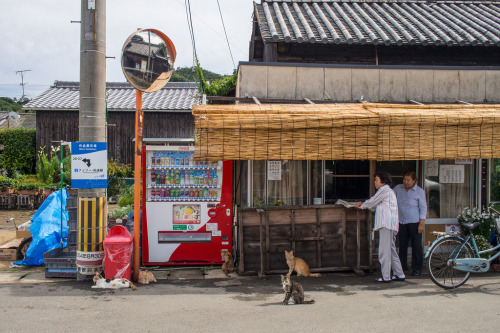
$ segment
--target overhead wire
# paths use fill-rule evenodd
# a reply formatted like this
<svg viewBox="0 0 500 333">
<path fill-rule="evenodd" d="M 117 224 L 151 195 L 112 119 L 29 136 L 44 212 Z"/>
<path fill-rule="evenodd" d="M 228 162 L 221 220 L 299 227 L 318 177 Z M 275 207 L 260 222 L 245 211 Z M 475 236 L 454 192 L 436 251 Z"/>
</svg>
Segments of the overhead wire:
<svg viewBox="0 0 500 333">
<path fill-rule="evenodd" d="M 225 36 L 229 50 L 231 58 L 233 64 L 233 68 L 236 68 L 233 56 L 230 45 L 228 38 L 227 33 L 224 22 L 220 6 L 219 0 L 217 0 L 217 3 L 221 19 L 225 35 Z"/>
<path fill-rule="evenodd" d="M 185 0 L 186 15 L 187 17 L 189 31 L 190 33 L 191 41 L 193 49 L 193 65 L 195 65 L 197 57 L 196 46 L 194 31 L 192 23 L 192 18 L 191 11 L 190 0 Z"/>
<path fill-rule="evenodd" d="M 192 22 L 191 8 L 189 0 L 185 0 L 186 15 L 190 34 L 193 51 L 193 62 L 191 72 L 188 76 L 185 81 L 187 82 L 192 73 L 194 72 L 197 65 L 197 60 L 196 43 L 194 34 L 194 30 Z M 203 85 L 200 81 L 200 89 L 203 93 Z M 197 79 L 196 76 L 194 76 L 196 83 Z"/>
</svg>

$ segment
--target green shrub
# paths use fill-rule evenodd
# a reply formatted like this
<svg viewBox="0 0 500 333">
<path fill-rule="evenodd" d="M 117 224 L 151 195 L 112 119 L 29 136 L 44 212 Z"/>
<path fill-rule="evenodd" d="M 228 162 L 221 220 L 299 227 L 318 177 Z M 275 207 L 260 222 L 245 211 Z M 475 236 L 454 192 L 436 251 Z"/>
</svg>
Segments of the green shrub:
<svg viewBox="0 0 500 333">
<path fill-rule="evenodd" d="M 133 209 L 133 206 L 129 205 L 130 206 L 124 206 L 116 209 L 110 212 L 109 211 L 108 217 L 111 219 L 116 219 L 126 217 L 129 211 Z"/>
<path fill-rule="evenodd" d="M 0 190 L 4 191 L 7 188 L 13 188 L 15 183 L 13 179 L 10 178 L 5 175 L 0 175 Z"/>
<path fill-rule="evenodd" d="M 134 203 L 134 186 L 129 186 L 125 187 L 120 191 L 118 203 L 119 206 L 122 207 L 135 204 Z"/>
<path fill-rule="evenodd" d="M 108 199 L 110 196 L 119 195 L 122 188 L 128 187 L 125 181 L 121 178 L 129 178 L 134 176 L 133 170 L 129 164 L 120 164 L 112 159 L 108 161 L 108 184 L 107 191 Z"/>
<path fill-rule="evenodd" d="M 60 147 L 51 147 L 50 155 L 45 154 L 45 147 L 41 147 L 38 153 L 38 157 L 36 165 L 36 177 L 44 183 L 49 184 L 57 182 L 60 182 Z M 63 185 L 66 186 L 71 184 L 71 156 L 69 148 L 65 148 L 63 160 Z M 59 186 L 60 189 L 60 183 Z"/>
<path fill-rule="evenodd" d="M 16 171 L 27 174 L 33 173 L 35 168 L 36 144 L 36 133 L 35 129 L 17 128 L 12 129 L 5 129 L 0 131 L 0 144 L 4 145 L 4 150 L 2 154 L 0 154 L 0 169 L 5 169 L 11 177 Z"/>
</svg>

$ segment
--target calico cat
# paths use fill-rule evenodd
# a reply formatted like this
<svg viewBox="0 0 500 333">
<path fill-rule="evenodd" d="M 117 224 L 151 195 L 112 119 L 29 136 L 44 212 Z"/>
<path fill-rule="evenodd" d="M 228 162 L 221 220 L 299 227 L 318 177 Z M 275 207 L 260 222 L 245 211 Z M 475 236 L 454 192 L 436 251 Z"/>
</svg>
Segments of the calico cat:
<svg viewBox="0 0 500 333">
<path fill-rule="evenodd" d="M 229 273 L 234 271 L 234 263 L 233 259 L 232 254 L 227 251 L 225 251 L 222 253 L 222 257 L 225 262 L 224 263 L 222 266 L 222 269 L 226 276 L 229 276 Z"/>
<path fill-rule="evenodd" d="M 105 279 L 98 273 L 97 272 L 93 279 L 95 285 L 90 288 L 109 288 L 114 289 L 125 288 L 129 288 L 129 287 L 134 290 L 137 290 L 137 288 L 132 282 L 128 280 L 123 278 L 109 279 Z"/>
<path fill-rule="evenodd" d="M 294 304 L 312 304 L 316 301 L 313 300 L 307 301 L 304 300 L 304 294 L 303 287 L 299 283 L 291 281 L 290 277 L 281 275 L 281 280 L 283 288 L 285 292 L 285 297 L 283 301 L 283 305 L 288 305 L 290 298 L 294 299 L 293 300 Z"/>
<path fill-rule="evenodd" d="M 311 273 L 308 264 L 302 259 L 293 255 L 293 251 L 286 251 L 285 249 L 285 255 L 287 263 L 289 267 L 289 271 L 286 277 L 290 277 L 292 272 L 295 270 L 297 272 L 297 276 L 307 276 L 318 277 L 322 276 L 318 273 Z"/>
<path fill-rule="evenodd" d="M 137 282 L 141 284 L 148 284 L 151 282 L 157 282 L 157 281 L 154 276 L 149 270 L 144 270 L 146 271 L 139 271 L 138 281 Z"/>
</svg>

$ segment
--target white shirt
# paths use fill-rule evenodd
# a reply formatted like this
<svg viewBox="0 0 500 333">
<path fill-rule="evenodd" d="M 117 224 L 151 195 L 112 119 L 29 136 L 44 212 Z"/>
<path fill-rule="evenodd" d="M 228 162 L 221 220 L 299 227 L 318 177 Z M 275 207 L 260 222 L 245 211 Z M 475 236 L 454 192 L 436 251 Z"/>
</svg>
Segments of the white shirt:
<svg viewBox="0 0 500 333">
<path fill-rule="evenodd" d="M 387 184 L 380 187 L 374 196 L 367 200 L 362 204 L 360 208 L 367 208 L 371 210 L 375 209 L 375 217 L 374 230 L 377 230 L 381 228 L 386 228 L 392 230 L 398 231 L 399 227 L 398 209 L 396 196 L 393 190 Z"/>
</svg>

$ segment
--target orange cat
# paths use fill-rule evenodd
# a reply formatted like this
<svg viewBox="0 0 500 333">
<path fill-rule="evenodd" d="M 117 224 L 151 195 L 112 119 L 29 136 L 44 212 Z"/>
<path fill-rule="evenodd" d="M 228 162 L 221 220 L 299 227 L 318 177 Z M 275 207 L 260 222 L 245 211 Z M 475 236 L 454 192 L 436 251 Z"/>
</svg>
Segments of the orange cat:
<svg viewBox="0 0 500 333">
<path fill-rule="evenodd" d="M 293 255 L 293 251 L 286 251 L 285 249 L 285 255 L 287 263 L 289 267 L 289 271 L 286 277 L 290 277 L 291 273 L 295 270 L 297 272 L 297 276 L 307 276 L 318 277 L 322 276 L 318 273 L 311 273 L 308 265 L 303 259 L 296 257 Z"/>
</svg>

